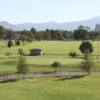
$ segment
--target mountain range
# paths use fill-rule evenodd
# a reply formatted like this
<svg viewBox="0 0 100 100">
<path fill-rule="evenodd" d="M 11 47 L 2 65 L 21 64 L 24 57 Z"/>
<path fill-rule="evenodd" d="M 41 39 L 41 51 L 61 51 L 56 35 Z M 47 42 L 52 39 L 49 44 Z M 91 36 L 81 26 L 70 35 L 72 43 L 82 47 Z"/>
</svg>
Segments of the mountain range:
<svg viewBox="0 0 100 100">
<path fill-rule="evenodd" d="M 29 30 L 33 27 L 38 31 L 48 29 L 52 29 L 57 30 L 55 29 L 62 30 L 73 30 L 77 28 L 77 27 L 81 25 L 84 26 L 88 26 L 92 29 L 95 29 L 95 25 L 98 24 L 100 24 L 100 16 L 97 16 L 99 17 L 95 17 L 90 19 L 80 21 L 70 22 L 59 23 L 55 22 L 40 23 L 34 23 L 36 24 L 32 23 L 28 23 L 16 24 L 15 25 L 7 22 L 5 21 L 0 21 L 0 26 L 4 26 L 4 27 L 9 29 L 21 31 L 22 30 Z"/>
</svg>

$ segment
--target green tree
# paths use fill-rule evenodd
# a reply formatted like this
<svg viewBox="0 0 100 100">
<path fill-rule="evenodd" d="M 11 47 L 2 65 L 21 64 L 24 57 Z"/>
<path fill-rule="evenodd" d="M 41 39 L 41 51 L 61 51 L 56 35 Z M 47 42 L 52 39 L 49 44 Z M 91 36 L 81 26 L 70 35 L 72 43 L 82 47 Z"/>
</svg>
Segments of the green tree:
<svg viewBox="0 0 100 100">
<path fill-rule="evenodd" d="M 24 56 L 25 53 L 24 52 L 22 48 L 18 48 L 18 53 L 20 56 Z"/>
<path fill-rule="evenodd" d="M 35 28 L 32 27 L 30 31 L 32 34 L 34 39 L 37 39 L 38 35 L 36 34 L 38 33 Z"/>
<path fill-rule="evenodd" d="M 35 34 L 35 39 L 40 41 L 41 40 L 43 39 L 43 35 L 42 32 L 37 32 L 36 36 Z"/>
<path fill-rule="evenodd" d="M 88 53 L 92 53 L 93 52 L 93 48 L 92 43 L 91 43 L 88 41 L 83 41 L 80 46 L 79 48 L 81 52 L 81 53 L 86 54 L 88 50 Z"/>
<path fill-rule="evenodd" d="M 29 70 L 28 66 L 24 57 L 24 56 L 21 55 L 19 58 L 17 65 L 17 72 L 20 73 L 24 73 L 24 74 L 28 72 Z"/>
<path fill-rule="evenodd" d="M 33 40 L 34 38 L 34 36 L 31 31 L 23 30 L 25 31 L 21 31 L 20 33 L 19 40 L 21 40 L 24 44 L 25 41 L 29 41 L 29 42 Z"/>
<path fill-rule="evenodd" d="M 13 45 L 13 43 L 10 39 L 7 44 L 7 45 L 10 49 Z"/>
<path fill-rule="evenodd" d="M 89 37 L 89 29 L 88 28 L 83 26 L 79 26 L 78 29 L 74 30 L 73 36 L 75 40 L 87 40 Z"/>
<path fill-rule="evenodd" d="M 22 34 L 21 34 L 19 38 L 23 43 L 24 44 L 27 39 L 27 36 L 26 36 Z"/>
<path fill-rule="evenodd" d="M 2 26 L 0 26 L 0 39 L 5 39 L 6 35 L 7 35 L 7 29 L 6 29 Z"/>
<path fill-rule="evenodd" d="M 83 57 L 84 61 L 83 63 L 82 61 L 82 64 L 81 69 L 86 72 L 88 72 L 89 75 L 91 71 L 91 69 L 94 67 L 94 63 L 90 54 L 88 50 L 87 50 L 85 54 L 84 55 L 84 59 Z"/>
<path fill-rule="evenodd" d="M 15 32 L 11 30 L 7 30 L 6 40 L 7 38 L 9 41 L 14 40 L 16 36 L 16 32 Z"/>
<path fill-rule="evenodd" d="M 51 36 L 50 31 L 51 30 L 47 29 L 43 32 L 43 39 L 46 40 L 51 40 Z"/>
<path fill-rule="evenodd" d="M 31 28 L 31 31 L 35 36 L 37 32 L 35 28 Z"/>
</svg>

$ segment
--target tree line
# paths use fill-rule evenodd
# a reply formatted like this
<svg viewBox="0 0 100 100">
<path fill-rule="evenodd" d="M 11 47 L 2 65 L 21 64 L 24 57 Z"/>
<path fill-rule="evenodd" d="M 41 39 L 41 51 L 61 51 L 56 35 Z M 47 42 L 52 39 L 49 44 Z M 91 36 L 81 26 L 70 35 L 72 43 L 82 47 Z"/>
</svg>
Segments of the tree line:
<svg viewBox="0 0 100 100">
<path fill-rule="evenodd" d="M 16 31 L 12 31 L 14 30 L 7 29 L 2 26 L 0 26 L 0 40 L 7 40 L 11 41 L 12 40 L 16 40 L 18 42 L 17 40 L 19 40 L 23 42 L 23 44 L 25 40 L 26 41 L 30 42 L 36 40 L 40 41 L 41 40 L 96 40 L 97 38 L 100 34 L 100 32 L 96 32 L 95 30 L 92 30 L 88 27 L 84 26 L 80 26 L 76 29 L 72 31 L 62 30 L 56 30 L 50 29 L 52 30 L 47 29 L 43 31 L 36 31 L 36 29 L 34 28 L 29 29 L 31 30 Z"/>
</svg>

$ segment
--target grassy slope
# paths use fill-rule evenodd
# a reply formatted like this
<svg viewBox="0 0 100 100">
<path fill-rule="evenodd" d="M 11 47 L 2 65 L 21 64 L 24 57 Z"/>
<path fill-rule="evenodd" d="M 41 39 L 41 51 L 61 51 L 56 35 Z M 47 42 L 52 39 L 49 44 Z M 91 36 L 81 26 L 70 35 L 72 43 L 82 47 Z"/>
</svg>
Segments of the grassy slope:
<svg viewBox="0 0 100 100">
<path fill-rule="evenodd" d="M 100 74 L 98 75 L 93 75 L 78 79 L 73 79 L 67 80 L 69 79 L 63 80 L 58 79 L 60 78 L 41 78 L 21 80 L 13 83 L 0 83 L 0 100 L 100 100 Z"/>
<path fill-rule="evenodd" d="M 100 76 L 98 73 L 97 75 L 93 75 L 78 79 L 65 80 L 61 80 L 58 78 L 39 78 L 23 80 L 18 81 L 10 83 L 0 83 L 0 100 L 100 100 Z M 50 70 L 54 70 L 47 65 L 51 64 L 54 60 L 57 60 L 61 62 L 63 64 L 68 64 L 68 66 L 62 67 L 61 70 L 67 68 L 72 66 L 70 65 L 74 65 L 74 67 L 77 67 L 77 64 L 81 62 L 83 60 L 79 58 L 77 59 L 75 59 L 69 58 L 66 54 L 70 52 L 70 51 L 74 51 L 80 54 L 78 48 L 80 44 L 80 42 L 71 42 L 48 41 L 44 41 L 40 42 L 35 42 L 28 44 L 30 43 L 20 47 L 24 49 L 27 54 L 29 50 L 30 49 L 36 47 L 42 48 L 45 52 L 46 54 L 42 56 L 34 57 L 26 57 L 28 63 L 31 64 L 30 67 L 33 71 Z M 16 65 L 18 57 L 17 52 L 18 47 L 14 47 L 10 49 L 6 48 L 6 44 L 5 44 L 2 42 L 0 42 L 0 71 L 12 71 L 16 70 Z M 9 58 L 5 56 L 5 53 L 9 50 L 12 54 Z M 38 64 L 38 66 L 34 66 L 34 64 Z M 94 44 L 95 47 L 96 45 L 96 43 L 92 43 Z"/>
<path fill-rule="evenodd" d="M 68 41 L 70 42 L 62 41 L 42 41 L 38 42 L 36 41 L 32 43 L 27 43 L 24 45 L 19 46 L 21 47 L 13 47 L 10 49 L 6 47 L 6 43 L 7 42 L 3 41 L 1 42 L 0 43 L 0 71 L 15 71 L 16 69 L 16 67 L 18 56 L 17 52 L 18 48 L 23 48 L 26 53 L 28 54 L 30 49 L 35 48 L 40 48 L 44 50 L 45 54 L 46 55 L 33 57 L 32 56 L 30 57 L 31 56 L 26 56 L 27 62 L 28 63 L 31 70 L 34 71 L 40 71 L 44 70 L 49 71 L 47 70 L 52 70 L 54 69 L 50 67 L 50 64 L 56 60 L 57 61 L 61 62 L 64 65 L 59 69 L 62 70 L 66 70 L 71 69 L 69 70 L 75 69 L 75 71 L 78 67 L 78 63 L 79 65 L 82 61 L 82 59 L 81 58 L 73 59 L 66 55 L 71 51 L 74 51 L 78 53 L 79 55 L 81 54 L 78 48 L 79 48 L 80 42 L 74 41 Z M 7 51 L 11 53 L 11 56 L 9 58 L 5 56 L 5 54 Z M 96 47 L 96 42 L 93 43 L 94 47 Z M 96 53 L 96 49 L 94 53 L 95 55 Z"/>
</svg>

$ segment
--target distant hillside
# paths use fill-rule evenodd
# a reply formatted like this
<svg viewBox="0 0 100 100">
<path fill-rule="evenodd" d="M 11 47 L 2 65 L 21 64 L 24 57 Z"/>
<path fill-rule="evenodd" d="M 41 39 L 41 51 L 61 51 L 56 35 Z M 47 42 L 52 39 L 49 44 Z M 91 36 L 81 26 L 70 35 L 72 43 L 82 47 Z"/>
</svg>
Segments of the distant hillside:
<svg viewBox="0 0 100 100">
<path fill-rule="evenodd" d="M 4 21 L 0 22 L 0 25 L 5 26 L 3 27 L 8 28 L 14 30 L 23 30 L 27 29 L 28 30 L 32 28 L 33 27 L 37 30 L 44 30 L 48 28 L 48 29 L 52 29 L 56 30 L 54 29 L 65 30 L 73 30 L 77 28 L 78 26 L 82 25 L 92 27 L 90 28 L 94 29 L 96 24 L 100 24 L 100 15 L 99 17 L 95 17 L 87 20 L 82 21 L 72 22 L 66 23 L 68 22 L 62 23 L 51 22 L 43 23 L 38 23 L 36 24 L 32 23 L 28 23 L 18 24 L 14 25 Z"/>
</svg>

